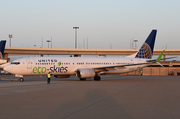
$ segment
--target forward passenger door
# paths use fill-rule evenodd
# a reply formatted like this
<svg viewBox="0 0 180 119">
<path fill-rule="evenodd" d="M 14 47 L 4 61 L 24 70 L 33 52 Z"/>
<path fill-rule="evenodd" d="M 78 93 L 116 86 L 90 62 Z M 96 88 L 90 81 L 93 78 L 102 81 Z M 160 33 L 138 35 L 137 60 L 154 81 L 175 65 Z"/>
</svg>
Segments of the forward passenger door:
<svg viewBox="0 0 180 119">
<path fill-rule="evenodd" d="M 31 69 L 32 67 L 31 60 L 29 59 L 26 60 L 27 65 L 27 69 Z"/>
</svg>

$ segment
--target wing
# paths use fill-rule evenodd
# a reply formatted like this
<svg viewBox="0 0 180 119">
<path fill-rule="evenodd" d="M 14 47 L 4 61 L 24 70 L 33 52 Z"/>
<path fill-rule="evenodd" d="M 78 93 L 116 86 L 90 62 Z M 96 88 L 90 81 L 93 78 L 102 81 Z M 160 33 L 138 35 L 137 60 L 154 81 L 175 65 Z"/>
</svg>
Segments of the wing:
<svg viewBox="0 0 180 119">
<path fill-rule="evenodd" d="M 89 68 L 95 71 L 96 72 L 105 71 L 114 70 L 121 69 L 125 69 L 127 65 L 128 66 L 132 66 L 141 65 L 147 65 L 152 63 L 150 62 L 146 62 L 148 63 L 139 63 L 133 64 L 119 65 L 109 66 L 99 67 L 95 67 Z"/>
<path fill-rule="evenodd" d="M 152 60 L 147 60 L 147 62 L 154 62 L 154 63 L 158 60 L 156 59 L 150 59 Z M 159 60 L 169 59 L 178 58 L 176 57 L 170 57 L 166 58 L 162 58 Z"/>
<path fill-rule="evenodd" d="M 160 61 L 161 60 L 168 59 L 177 58 L 175 57 L 162 58 L 163 54 L 165 51 L 164 49 L 157 59 L 151 59 L 146 61 L 149 62 L 155 63 Z"/>
</svg>

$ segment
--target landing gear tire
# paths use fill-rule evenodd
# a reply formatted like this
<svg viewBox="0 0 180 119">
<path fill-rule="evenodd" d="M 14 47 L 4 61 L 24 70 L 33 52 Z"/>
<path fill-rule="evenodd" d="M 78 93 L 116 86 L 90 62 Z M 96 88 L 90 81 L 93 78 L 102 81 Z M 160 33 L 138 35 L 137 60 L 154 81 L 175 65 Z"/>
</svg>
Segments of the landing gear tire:
<svg viewBox="0 0 180 119">
<path fill-rule="evenodd" d="M 97 75 L 97 76 L 94 77 L 95 82 L 96 81 L 100 81 L 101 79 L 101 77 Z"/>
<path fill-rule="evenodd" d="M 25 80 L 22 78 L 20 78 L 19 81 L 22 82 Z"/>
<path fill-rule="evenodd" d="M 85 81 L 87 79 L 85 78 L 80 78 L 81 81 Z"/>
</svg>

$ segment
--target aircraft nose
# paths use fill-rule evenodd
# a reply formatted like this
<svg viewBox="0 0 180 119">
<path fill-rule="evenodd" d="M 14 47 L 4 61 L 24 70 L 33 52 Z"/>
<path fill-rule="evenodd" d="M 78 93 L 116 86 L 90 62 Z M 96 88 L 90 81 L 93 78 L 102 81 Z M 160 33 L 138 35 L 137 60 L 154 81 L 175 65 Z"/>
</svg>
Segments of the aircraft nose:
<svg viewBox="0 0 180 119">
<path fill-rule="evenodd" d="M 11 72 L 11 65 L 7 65 L 9 66 L 5 66 L 4 69 L 3 67 L 4 71 L 9 72 Z"/>
</svg>

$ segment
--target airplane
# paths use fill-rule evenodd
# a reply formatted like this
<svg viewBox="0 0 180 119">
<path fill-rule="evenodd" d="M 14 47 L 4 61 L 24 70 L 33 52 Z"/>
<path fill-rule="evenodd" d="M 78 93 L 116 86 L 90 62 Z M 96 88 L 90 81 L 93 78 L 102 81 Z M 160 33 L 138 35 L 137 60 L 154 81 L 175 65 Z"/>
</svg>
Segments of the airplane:
<svg viewBox="0 0 180 119">
<path fill-rule="evenodd" d="M 86 80 L 86 78 L 94 78 L 95 81 L 100 81 L 101 79 L 100 75 L 113 74 L 118 74 L 132 72 L 146 67 L 153 63 L 159 63 L 164 52 L 164 50 L 161 54 L 158 59 L 154 60 L 155 59 L 150 59 L 152 58 L 154 46 L 157 30 L 152 30 L 150 34 L 143 45 L 142 46 L 137 53 L 134 54 L 123 58 L 115 58 L 97 57 L 93 58 L 77 57 L 31 57 L 18 59 L 12 62 L 8 65 L 4 67 L 4 70 L 12 74 L 16 77 L 20 77 L 20 81 L 24 81 L 23 76 L 28 75 L 47 75 L 49 72 L 57 78 L 68 78 L 73 75 L 75 75 L 81 80 Z"/>
<path fill-rule="evenodd" d="M 5 64 L 3 63 L 7 63 L 7 60 L 3 59 L 3 56 L 6 43 L 6 40 L 2 40 L 0 43 L 0 65 Z"/>
</svg>

